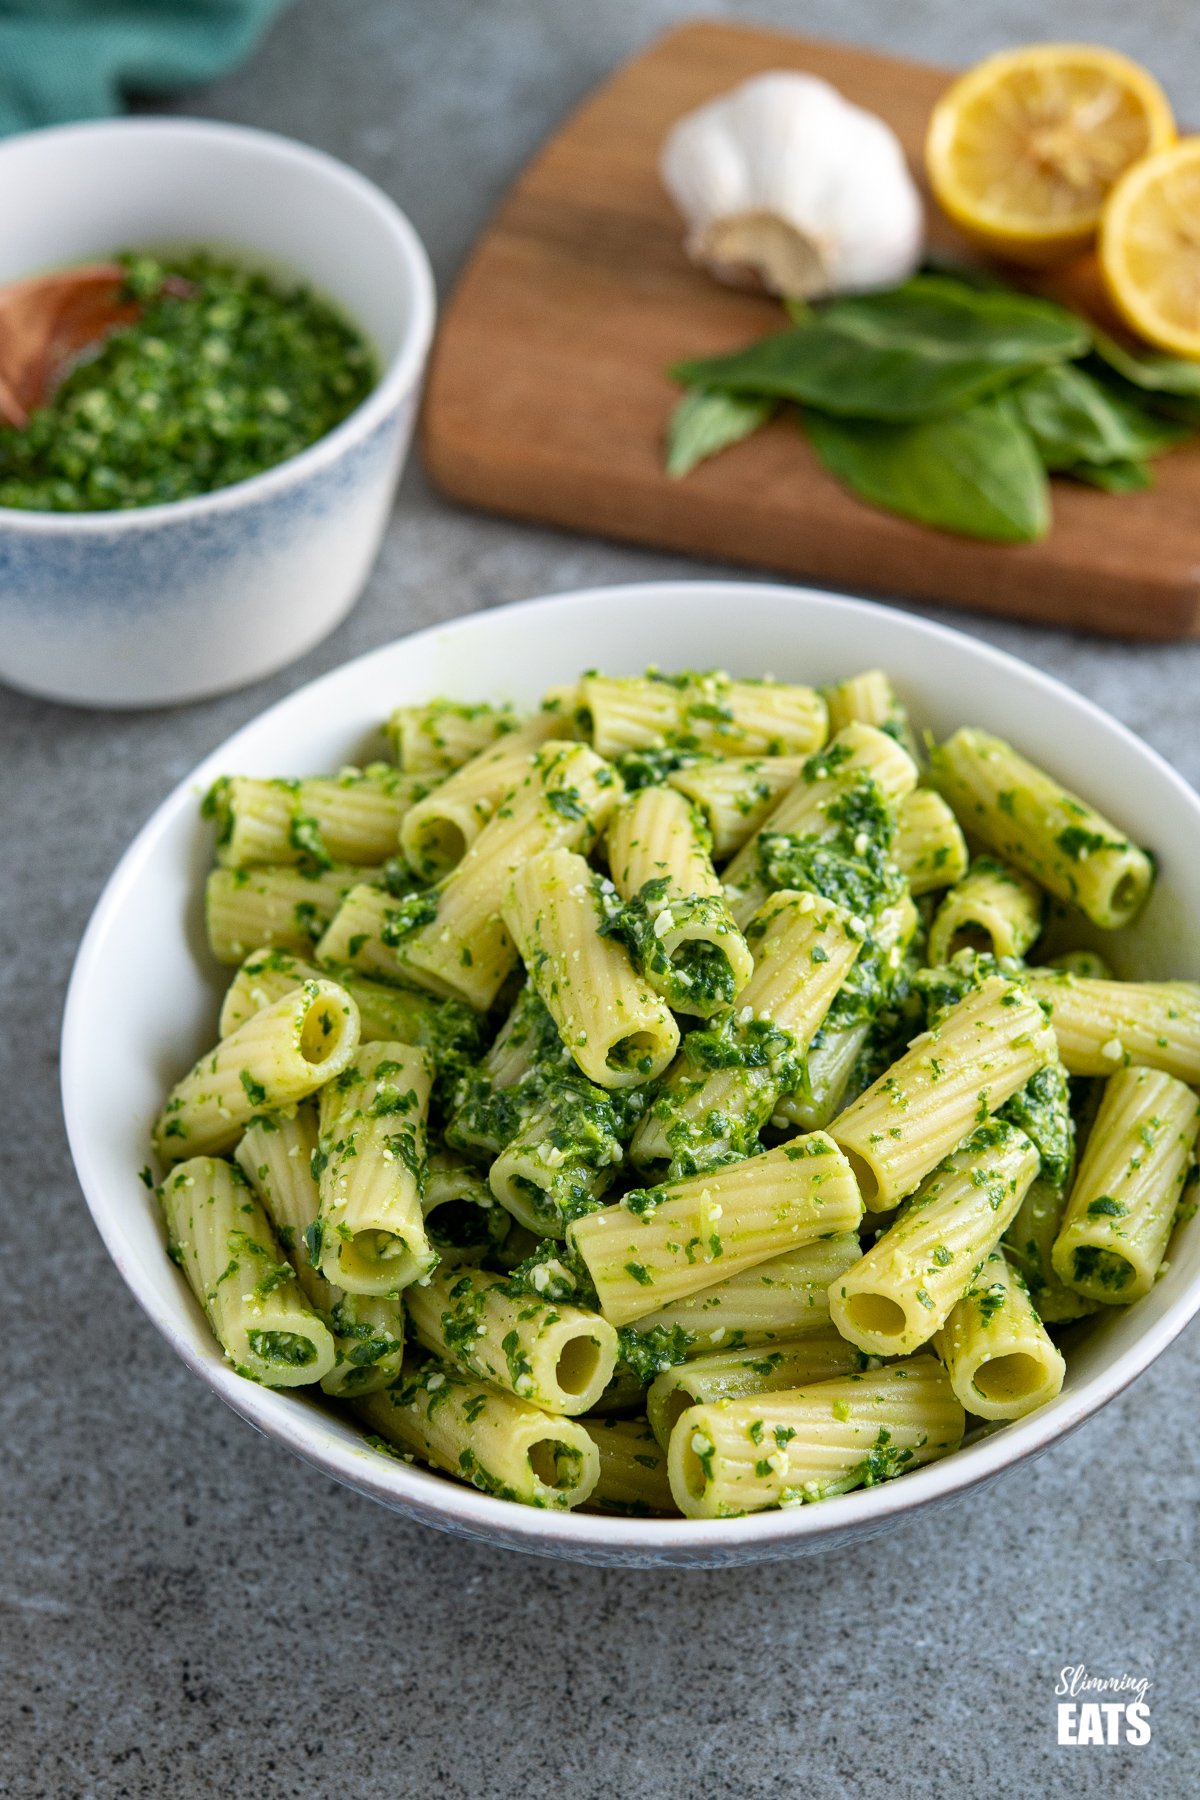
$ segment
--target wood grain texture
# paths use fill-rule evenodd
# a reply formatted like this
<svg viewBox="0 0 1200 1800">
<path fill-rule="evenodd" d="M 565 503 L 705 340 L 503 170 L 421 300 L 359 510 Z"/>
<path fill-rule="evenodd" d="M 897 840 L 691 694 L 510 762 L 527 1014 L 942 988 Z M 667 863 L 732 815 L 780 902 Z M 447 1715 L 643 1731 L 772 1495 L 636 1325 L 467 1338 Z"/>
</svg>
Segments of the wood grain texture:
<svg viewBox="0 0 1200 1800">
<path fill-rule="evenodd" d="M 756 71 L 787 66 L 811 70 L 892 123 L 917 170 L 928 112 L 947 72 L 846 47 L 723 24 L 698 23 L 681 28 L 617 71 L 571 118 L 521 175 L 469 262 L 444 313 L 430 371 L 422 428 L 425 461 L 435 481 L 453 498 L 508 515 L 796 574 L 836 586 L 924 598 L 1127 637 L 1168 638 L 1200 634 L 1200 446 L 1175 451 L 1158 462 L 1156 486 L 1145 494 L 1113 497 L 1064 481 L 1053 482 L 1054 527 L 1039 545 L 998 546 L 956 537 L 898 519 L 858 502 L 819 467 L 792 419 L 783 419 L 677 482 L 662 472 L 664 427 L 678 393 L 662 372 L 673 360 L 728 351 L 781 324 L 776 303 L 722 287 L 687 263 L 680 222 L 659 183 L 655 163 L 664 132 L 679 115 Z M 1089 292 L 1091 275 L 1086 263 L 1055 279 L 1064 297 Z M 931 241 L 942 249 L 958 248 L 952 229 L 930 208 Z"/>
</svg>

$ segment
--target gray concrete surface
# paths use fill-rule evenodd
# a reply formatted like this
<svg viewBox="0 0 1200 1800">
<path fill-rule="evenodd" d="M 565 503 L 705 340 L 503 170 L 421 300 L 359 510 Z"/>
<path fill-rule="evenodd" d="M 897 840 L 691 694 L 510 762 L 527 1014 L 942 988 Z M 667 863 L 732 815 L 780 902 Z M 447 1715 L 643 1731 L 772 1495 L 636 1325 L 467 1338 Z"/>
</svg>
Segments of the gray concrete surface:
<svg viewBox="0 0 1200 1800">
<path fill-rule="evenodd" d="M 415 626 L 583 582 L 703 572 L 682 561 L 460 514 L 440 501 L 411 469 L 380 565 L 353 619 L 299 666 L 253 690 L 174 714 L 91 717 L 0 693 L 0 795 L 4 1156 L 0 1523 L 0 1792 L 27 1800 L 130 1796 L 369 1797 L 768 1800 L 809 1790 L 833 1800 L 1034 1794 L 1176 1800 L 1200 1790 L 1195 1701 L 1197 1579 L 1196 1330 L 1084 1431 L 994 1489 L 855 1551 L 794 1566 L 719 1573 L 626 1574 L 552 1565 L 464 1545 L 400 1522 L 284 1456 L 230 1415 L 178 1365 L 121 1286 L 87 1218 L 62 1137 L 56 1079 L 58 1020 L 72 953 L 100 886 L 129 838 L 171 784 L 225 734 L 296 683 Z M 616 59 L 689 10 L 675 0 L 438 0 L 306 0 L 279 22 L 252 67 L 180 104 L 181 109 L 275 127 L 344 155 L 398 196 L 426 238 L 445 287 L 501 189 L 539 139 Z M 1186 115 L 1200 116 L 1200 47 L 1186 0 L 1048 6 L 1029 0 L 716 5 L 707 11 L 753 16 L 954 63 L 1033 35 L 1096 36 L 1151 60 Z M 1200 646 L 1135 649 L 966 617 L 957 622 L 1061 675 L 1144 734 L 1194 782 L 1200 777 L 1195 718 Z M 1054 1686 L 1060 1668 L 1149 1677 L 1153 1739 L 1145 1749 L 1056 1747 Z"/>
</svg>

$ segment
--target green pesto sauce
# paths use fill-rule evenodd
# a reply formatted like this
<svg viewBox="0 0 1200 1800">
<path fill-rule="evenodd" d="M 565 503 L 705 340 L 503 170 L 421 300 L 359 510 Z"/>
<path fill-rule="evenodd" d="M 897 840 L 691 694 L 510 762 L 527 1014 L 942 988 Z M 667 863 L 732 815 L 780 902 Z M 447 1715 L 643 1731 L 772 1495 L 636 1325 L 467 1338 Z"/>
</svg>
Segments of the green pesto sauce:
<svg viewBox="0 0 1200 1800">
<path fill-rule="evenodd" d="M 283 462 L 330 432 L 367 396 L 378 376 L 372 354 L 358 330 L 304 286 L 283 286 L 266 275 L 198 254 L 163 263 L 142 254 L 123 258 L 130 296 L 142 302 L 138 319 L 114 331 L 69 373 L 46 406 L 34 412 L 23 430 L 0 429 L 0 506 L 54 512 L 123 510 L 185 499 L 231 485 Z M 163 290 L 167 276 L 183 278 L 191 290 L 186 295 Z"/>
</svg>

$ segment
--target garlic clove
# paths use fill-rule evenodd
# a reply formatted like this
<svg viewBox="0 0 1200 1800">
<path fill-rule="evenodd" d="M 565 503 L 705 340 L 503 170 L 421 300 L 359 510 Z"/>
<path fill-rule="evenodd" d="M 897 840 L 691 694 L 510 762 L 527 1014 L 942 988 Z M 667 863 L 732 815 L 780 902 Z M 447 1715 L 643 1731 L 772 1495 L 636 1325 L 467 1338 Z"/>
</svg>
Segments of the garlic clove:
<svg viewBox="0 0 1200 1800">
<path fill-rule="evenodd" d="M 659 165 L 664 184 L 688 225 L 687 254 L 725 281 L 810 298 L 896 285 L 914 271 L 924 244 L 924 208 L 896 136 L 881 119 L 845 100 L 828 82 L 799 72 L 777 71 L 757 76 L 678 121 L 665 140 Z"/>
</svg>

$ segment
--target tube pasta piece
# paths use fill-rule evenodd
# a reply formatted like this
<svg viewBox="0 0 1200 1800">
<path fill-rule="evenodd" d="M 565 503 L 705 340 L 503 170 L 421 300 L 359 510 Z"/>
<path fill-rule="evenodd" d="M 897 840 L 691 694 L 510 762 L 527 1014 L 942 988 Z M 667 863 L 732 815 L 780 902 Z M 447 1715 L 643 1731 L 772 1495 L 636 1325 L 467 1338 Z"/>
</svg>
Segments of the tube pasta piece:
<svg viewBox="0 0 1200 1800">
<path fill-rule="evenodd" d="M 1059 1279 L 1052 1266 L 1052 1248 L 1060 1228 L 1075 1161 L 1077 1130 L 1071 1107 L 1070 1084 L 1061 1064 L 1049 1064 L 1007 1103 L 1002 1116 L 1026 1132 L 1040 1153 L 1040 1172 L 1030 1186 L 1001 1243 L 1006 1258 L 1023 1280 L 1039 1315 L 1047 1323 L 1066 1323 L 1093 1312 L 1096 1305 L 1069 1289 Z"/>
<path fill-rule="evenodd" d="M 411 990 L 404 990 L 354 976 L 330 973 L 354 1000 L 360 1016 L 360 1042 L 387 1040 L 418 1044 L 432 1051 L 447 1043 L 468 1050 L 474 1047 L 474 1015 L 447 1012 L 448 1003 Z M 323 979 L 322 970 L 282 950 L 259 950 L 246 958 L 225 995 L 218 1028 L 225 1037 L 263 1008 L 309 980 Z"/>
<path fill-rule="evenodd" d="M 591 1409 L 591 1418 L 605 1418 L 644 1412 L 646 1378 L 622 1360 L 618 1360 L 614 1375 L 601 1396 Z"/>
<path fill-rule="evenodd" d="M 889 676 L 882 670 L 872 669 L 841 681 L 822 690 L 827 704 L 830 736 L 834 736 L 854 721 L 872 725 L 896 739 L 914 760 L 918 751 L 907 711 Z"/>
<path fill-rule="evenodd" d="M 599 1454 L 599 1477 L 586 1505 L 589 1511 L 635 1517 L 678 1515 L 668 1482 L 666 1458 L 645 1417 L 627 1419 L 616 1418 L 588 1419 L 581 1421 Z"/>
<path fill-rule="evenodd" d="M 502 908 L 503 921 L 576 1064 L 590 1081 L 603 1088 L 632 1087 L 656 1078 L 666 1068 L 679 1044 L 678 1027 L 664 1002 L 635 971 L 623 946 L 599 933 L 601 918 L 593 874 L 583 857 L 565 849 L 553 849 L 535 857 L 513 875 Z"/>
<path fill-rule="evenodd" d="M 511 1217 L 540 1236 L 562 1237 L 570 1220 L 589 1209 L 611 1184 L 624 1158 L 608 1096 L 601 1090 L 580 1083 L 566 1082 L 550 1090 L 524 1117 L 515 1134 L 492 1163 L 487 1177 L 492 1192 Z"/>
<path fill-rule="evenodd" d="M 208 941 L 215 959 L 224 964 L 238 964 L 253 951 L 274 948 L 308 956 L 347 896 L 358 883 L 373 881 L 378 869 L 341 866 L 318 871 L 286 866 L 212 870 L 207 880 L 205 906 Z"/>
<path fill-rule="evenodd" d="M 1053 1246 L 1061 1227 L 1066 1201 L 1066 1193 L 1062 1185 L 1039 1178 L 1032 1183 L 1005 1234 L 1002 1246 L 1007 1262 L 1021 1278 L 1040 1317 L 1048 1324 L 1063 1324 L 1086 1316 L 1097 1311 L 1097 1303 L 1086 1299 L 1060 1280 L 1052 1265 Z"/>
<path fill-rule="evenodd" d="M 512 1218 L 497 1201 L 486 1181 L 462 1158 L 449 1151 L 435 1151 L 428 1158 L 426 1180 L 420 1200 L 427 1236 L 445 1265 L 470 1262 L 503 1249 L 512 1233 Z"/>
<path fill-rule="evenodd" d="M 341 1076 L 321 1090 L 317 1168 L 321 1208 L 311 1238 L 315 1263 L 326 1279 L 356 1294 L 393 1293 L 426 1276 L 438 1260 L 426 1233 L 421 1204 L 425 1172 L 425 1124 L 431 1088 L 430 1065 L 425 1051 L 401 1044 L 384 1042 L 363 1046 Z"/>
<path fill-rule="evenodd" d="M 838 812 L 866 779 L 873 781 L 887 807 L 893 807 L 917 785 L 917 766 L 898 743 L 873 726 L 855 723 L 846 727 L 828 746 L 805 763 L 800 779 L 786 791 L 757 832 L 723 871 L 734 920 L 743 925 L 769 893 L 770 883 L 763 880 L 761 851 L 768 836 L 801 838 L 824 835 L 836 829 Z"/>
<path fill-rule="evenodd" d="M 1121 1306 L 1141 1298 L 1152 1288 L 1169 1240 L 1180 1196 L 1191 1166 L 1200 1115 L 1200 1104 L 1192 1090 L 1168 1074 L 1147 1068 L 1130 1068 L 1110 1077 L 1088 1139 L 1052 1255 L 1054 1270 L 1065 1284 L 1088 1299 Z"/>
<path fill-rule="evenodd" d="M 483 703 L 466 703 L 440 697 L 421 705 L 400 706 L 392 712 L 385 728 L 396 761 L 406 773 L 440 779 L 478 755 L 498 739 L 518 728 L 519 721 L 511 708 Z"/>
<path fill-rule="evenodd" d="M 624 942 L 647 979 L 675 1010 L 707 1017 L 732 1001 L 750 977 L 754 963 L 744 938 L 731 919 L 694 807 L 672 788 L 646 787 L 628 797 L 616 810 L 609 824 L 608 848 L 613 884 L 624 905 L 611 907 L 606 930 Z"/>
<path fill-rule="evenodd" d="M 168 1162 L 231 1150 L 254 1114 L 292 1105 L 343 1073 L 358 1046 L 360 1029 L 357 1007 L 345 990 L 329 980 L 309 981 L 255 1015 L 205 1055 L 173 1089 L 153 1131 L 156 1148 Z"/>
<path fill-rule="evenodd" d="M 516 952 L 500 912 L 513 875 L 546 849 L 588 848 L 623 793 L 617 773 L 583 744 L 550 740 L 534 755 L 522 780 L 480 832 L 456 868 L 439 887 L 368 915 L 356 890 L 317 948 L 319 960 L 348 964 L 360 972 L 465 1000 L 481 1012 L 490 1008 L 516 961 Z"/>
<path fill-rule="evenodd" d="M 1062 1062 L 1070 1074 L 1107 1077 L 1125 1066 L 1156 1068 L 1192 1085 L 1200 1084 L 1200 983 L 1185 981 L 1154 983 L 1112 981 L 1045 969 L 1031 969 L 1021 978 L 1035 999 L 1047 1008 Z"/>
<path fill-rule="evenodd" d="M 931 752 L 931 780 L 954 810 L 968 834 L 1039 882 L 1056 896 L 1077 906 L 1094 924 L 1112 930 L 1130 922 L 1147 899 L 1155 875 L 1151 860 L 1107 819 L 997 737 L 977 729 L 963 728 Z"/>
<path fill-rule="evenodd" d="M 792 1390 L 687 1408 L 675 1423 L 668 1447 L 668 1471 L 673 1495 L 681 1511 L 691 1518 L 716 1518 L 820 1500 L 903 1474 L 959 1448 L 965 1424 L 963 1411 L 939 1362 L 923 1355 L 876 1371 L 848 1375 Z"/>
<path fill-rule="evenodd" d="M 400 828 L 400 846 L 411 868 L 422 882 L 437 881 L 455 868 L 507 795 L 519 787 L 528 773 L 532 756 L 550 739 L 564 739 L 563 720 L 545 712 L 509 732 L 458 769 L 409 809 Z"/>
<path fill-rule="evenodd" d="M 1011 1420 L 1022 1416 L 1055 1398 L 1062 1389 L 1066 1367 L 1064 1358 L 1046 1330 L 1019 1275 L 1010 1266 L 1001 1251 L 993 1251 L 933 1342 L 946 1369 L 955 1395 L 967 1411 L 987 1420 Z"/>
<path fill-rule="evenodd" d="M 969 859 L 965 838 L 951 809 L 938 793 L 931 789 L 917 787 L 903 797 L 897 805 L 897 833 L 893 849 L 894 859 L 907 881 L 913 897 L 952 886 L 966 875 Z"/>
<path fill-rule="evenodd" d="M 339 864 L 380 864 L 396 853 L 401 823 L 412 804 L 427 792 L 427 785 L 381 762 L 363 769 L 347 768 L 337 776 L 295 780 L 222 777 L 211 787 L 201 810 L 217 824 L 217 862 L 229 868 L 295 864 L 324 869 Z"/>
<path fill-rule="evenodd" d="M 1040 887 L 1019 872 L 990 857 L 975 857 L 966 876 L 945 895 L 930 926 L 927 959 L 932 966 L 947 963 L 964 948 L 1001 957 L 1022 958 L 1040 933 L 1045 905 Z"/>
<path fill-rule="evenodd" d="M 399 1376 L 404 1350 L 404 1313 L 398 1295 L 351 1295 L 329 1283 L 312 1264 L 307 1236 L 319 1212 L 319 1193 L 311 1165 L 319 1143 L 315 1107 L 305 1104 L 291 1114 L 262 1115 L 252 1123 L 234 1152 L 240 1168 L 266 1210 L 308 1302 L 321 1315 L 333 1333 L 336 1359 L 333 1368 L 321 1378 L 321 1388 L 328 1394 L 346 1399 L 387 1385 Z"/>
<path fill-rule="evenodd" d="M 626 1328 L 625 1338 L 632 1334 L 648 1354 L 658 1345 L 674 1359 L 688 1359 L 721 1351 L 774 1345 L 805 1334 L 822 1332 L 830 1323 L 828 1292 L 831 1283 L 862 1255 L 857 1233 L 849 1231 L 826 1236 L 754 1265 L 639 1318 Z"/>
<path fill-rule="evenodd" d="M 746 759 L 704 759 L 668 775 L 668 785 L 692 801 L 704 815 L 712 840 L 712 856 L 719 862 L 733 855 L 759 829 L 783 792 L 799 780 L 805 760 L 801 755 Z"/>
<path fill-rule="evenodd" d="M 976 1123 L 987 1119 L 1040 1068 L 1056 1057 L 1055 1039 L 1038 1004 L 1022 987 L 995 976 L 953 1006 L 941 1024 L 915 1038 L 906 1053 L 831 1123 L 830 1134 L 848 1156 L 868 1210 L 884 1212 L 906 1197 Z"/>
<path fill-rule="evenodd" d="M 802 1387 L 862 1369 L 868 1359 L 831 1328 L 790 1340 L 781 1340 L 772 1346 L 712 1353 L 674 1366 L 655 1377 L 646 1394 L 647 1415 L 657 1442 L 666 1450 L 675 1422 L 689 1406 Z"/>
<path fill-rule="evenodd" d="M 842 1106 L 883 1007 L 889 1002 L 920 920 L 914 904 L 906 894 L 880 913 L 849 982 L 843 984 L 804 1059 L 799 1087 L 778 1100 L 772 1122 L 780 1129 L 798 1126 L 805 1130 L 826 1128 Z"/>
<path fill-rule="evenodd" d="M 1091 949 L 1079 948 L 1049 959 L 1046 966 L 1084 979 L 1113 980 L 1113 970 L 1101 954 Z"/>
<path fill-rule="evenodd" d="M 568 1510 L 588 1499 L 599 1477 L 599 1456 L 591 1437 L 577 1421 L 549 1414 L 431 1360 L 413 1368 L 395 1386 L 368 1396 L 357 1404 L 358 1414 L 371 1430 L 389 1443 L 493 1496 L 547 1509 Z"/>
<path fill-rule="evenodd" d="M 594 1313 L 563 1303 L 553 1304 L 511 1289 L 505 1279 L 476 1270 L 457 1269 L 438 1273 L 408 1292 L 406 1304 L 413 1329 L 420 1343 L 439 1358 L 488 1383 L 554 1414 L 575 1415 L 588 1411 L 599 1398 L 614 1373 L 619 1345 L 614 1328 Z"/>
<path fill-rule="evenodd" d="M 649 1302 L 659 1308 L 737 1272 L 822 1236 L 854 1229 L 862 1215 L 861 1201 L 849 1165 L 828 1136 L 815 1134 L 796 1139 L 770 1152 L 665 1187 L 627 1194 L 621 1204 L 576 1219 L 567 1231 L 568 1242 L 584 1261 L 597 1291 L 601 1312 L 615 1325 L 627 1324 L 643 1316 Z"/>
<path fill-rule="evenodd" d="M 185 1275 L 227 1357 L 239 1374 L 273 1388 L 320 1382 L 334 1368 L 335 1346 L 330 1330 L 305 1299 L 291 1265 L 284 1259 L 265 1213 L 238 1170 L 226 1161 L 200 1156 L 179 1164 L 158 1189 L 166 1224 L 169 1253 Z"/>
<path fill-rule="evenodd" d="M 690 802 L 673 788 L 647 787 L 627 796 L 615 809 L 608 825 L 607 844 L 610 872 L 617 891 L 625 901 L 633 897 L 648 881 L 666 881 L 665 893 L 674 896 L 721 896 L 723 891 Z"/>
<path fill-rule="evenodd" d="M 500 1088 L 515 1085 L 537 1064 L 563 1051 L 558 1029 L 533 984 L 527 980 L 497 1036 L 483 1060 L 483 1071 L 494 1086 Z"/>
<path fill-rule="evenodd" d="M 665 1159 L 684 1173 L 736 1154 L 749 1154 L 781 1095 L 797 1086 L 804 1056 L 859 952 L 862 938 L 845 910 L 812 894 L 782 890 L 769 899 L 746 928 L 756 966 L 733 1011 L 709 1031 L 689 1034 L 681 1055 L 635 1133 L 630 1152 L 639 1166 Z"/>
<path fill-rule="evenodd" d="M 579 687 L 580 704 L 591 717 L 593 746 L 607 758 L 631 750 L 677 743 L 687 748 L 741 757 L 813 752 L 826 740 L 827 710 L 823 698 L 811 687 L 762 681 L 734 681 L 722 672 L 695 673 L 667 676 L 652 672 L 645 677 L 616 678 L 585 676 Z"/>
<path fill-rule="evenodd" d="M 980 1127 L 926 1179 L 908 1206 L 856 1263 L 832 1284 L 829 1299 L 832 1323 L 846 1339 L 870 1355 L 906 1355 L 923 1345 L 939 1330 L 1009 1225 L 1040 1165 L 1037 1151 L 1023 1132 L 999 1119 Z"/>
</svg>

